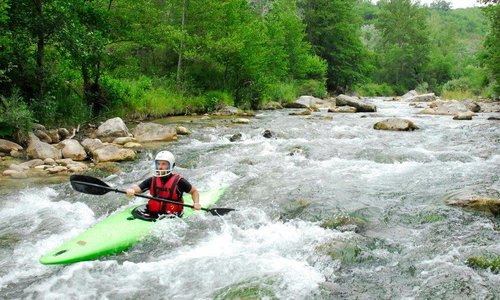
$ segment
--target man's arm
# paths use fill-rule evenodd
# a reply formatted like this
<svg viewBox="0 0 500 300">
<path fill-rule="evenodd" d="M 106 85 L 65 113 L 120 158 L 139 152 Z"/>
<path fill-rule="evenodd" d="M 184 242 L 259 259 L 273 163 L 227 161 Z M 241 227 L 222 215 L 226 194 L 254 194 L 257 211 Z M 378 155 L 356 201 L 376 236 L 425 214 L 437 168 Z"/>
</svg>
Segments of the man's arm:
<svg viewBox="0 0 500 300">
<path fill-rule="evenodd" d="M 188 193 L 192 195 L 193 205 L 195 210 L 200 210 L 201 208 L 199 197 L 199 193 L 197 189 L 194 187 L 192 187 L 190 191 Z"/>
</svg>

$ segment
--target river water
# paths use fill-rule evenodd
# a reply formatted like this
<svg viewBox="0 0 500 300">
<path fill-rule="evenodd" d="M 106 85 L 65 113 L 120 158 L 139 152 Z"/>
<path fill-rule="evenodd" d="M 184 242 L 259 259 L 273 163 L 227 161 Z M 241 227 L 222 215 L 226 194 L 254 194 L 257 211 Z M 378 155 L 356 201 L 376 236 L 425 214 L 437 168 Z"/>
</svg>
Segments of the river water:
<svg viewBox="0 0 500 300">
<path fill-rule="evenodd" d="M 223 217 L 215 217 L 208 214 L 160 222 L 150 237 L 123 253 L 93 261 L 64 266 L 46 266 L 38 263 L 39 257 L 112 213 L 143 201 L 139 198 L 131 200 L 121 194 L 87 195 L 74 192 L 68 183 L 45 186 L 34 186 L 2 193 L 0 204 L 0 299 L 335 299 L 339 298 L 356 299 L 497 299 L 500 294 L 500 274 L 470 268 L 465 261 L 473 255 L 500 256 L 499 221 L 491 216 L 445 205 L 445 201 L 463 193 L 499 198 L 500 131 L 499 122 L 486 119 L 493 114 L 480 114 L 471 121 L 455 121 L 449 116 L 417 115 L 418 109 L 401 102 L 385 102 L 381 99 L 370 99 L 378 108 L 378 113 L 334 114 L 320 111 L 307 118 L 287 115 L 293 110 L 259 111 L 248 125 L 233 125 L 228 120 L 195 118 L 176 122 L 192 130 L 193 134 L 162 146 L 177 155 L 177 172 L 183 175 L 200 190 L 228 187 L 217 206 L 238 209 Z M 145 150 L 136 161 L 122 164 L 125 172 L 102 179 L 116 188 L 125 188 L 150 176 L 155 150 Z M 403 117 L 411 120 L 421 129 L 411 132 L 374 131 L 373 124 L 388 117 Z M 355 220 L 339 226 L 325 226 L 341 219 Z M 262 137 L 265 129 L 272 131 L 273 138 Z M 240 132 L 240 141 L 232 142 L 228 139 Z"/>
</svg>

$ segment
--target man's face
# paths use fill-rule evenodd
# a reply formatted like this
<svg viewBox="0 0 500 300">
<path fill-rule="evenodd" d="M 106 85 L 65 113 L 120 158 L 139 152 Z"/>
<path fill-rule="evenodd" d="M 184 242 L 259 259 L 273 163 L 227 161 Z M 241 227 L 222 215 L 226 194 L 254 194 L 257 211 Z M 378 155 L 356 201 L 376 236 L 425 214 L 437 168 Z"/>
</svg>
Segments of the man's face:
<svg viewBox="0 0 500 300">
<path fill-rule="evenodd" d="M 159 170 L 168 170 L 169 168 L 169 162 L 167 161 L 166 161 L 161 160 L 157 161 L 157 166 Z"/>
</svg>

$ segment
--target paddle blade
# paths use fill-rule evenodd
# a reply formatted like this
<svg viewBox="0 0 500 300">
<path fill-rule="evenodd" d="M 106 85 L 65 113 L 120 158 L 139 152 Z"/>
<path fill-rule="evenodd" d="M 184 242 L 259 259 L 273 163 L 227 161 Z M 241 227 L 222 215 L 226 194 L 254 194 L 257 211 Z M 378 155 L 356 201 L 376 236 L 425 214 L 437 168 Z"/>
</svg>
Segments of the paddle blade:
<svg viewBox="0 0 500 300">
<path fill-rule="evenodd" d="M 235 210 L 236 209 L 228 208 L 212 208 L 207 210 L 213 215 L 217 216 L 221 216 Z"/>
<path fill-rule="evenodd" d="M 70 182 L 73 189 L 79 192 L 89 194 L 98 195 L 102 195 L 107 193 L 110 191 L 110 187 L 105 183 L 97 178 L 89 176 L 81 175 L 71 175 L 70 178 Z"/>
</svg>

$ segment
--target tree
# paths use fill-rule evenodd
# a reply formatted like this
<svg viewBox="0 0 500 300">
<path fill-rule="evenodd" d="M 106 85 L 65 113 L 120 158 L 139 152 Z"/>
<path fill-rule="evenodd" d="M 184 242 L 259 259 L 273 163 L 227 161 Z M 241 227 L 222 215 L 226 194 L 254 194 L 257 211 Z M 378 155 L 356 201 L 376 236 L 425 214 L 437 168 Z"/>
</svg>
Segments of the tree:
<svg viewBox="0 0 500 300">
<path fill-rule="evenodd" d="M 488 67 L 493 87 L 493 97 L 500 97 L 500 5 L 496 4 L 497 1 L 493 0 L 481 0 L 480 2 L 489 5 L 483 9 L 490 20 L 490 27 L 491 29 L 484 42 L 485 51 L 482 55 L 482 62 Z"/>
<path fill-rule="evenodd" d="M 326 60 L 328 64 L 327 75 L 327 85 L 329 90 L 340 92 L 344 92 L 350 88 L 354 83 L 364 80 L 369 70 L 369 66 L 367 62 L 367 50 L 363 45 L 360 38 L 361 35 L 360 30 L 361 21 L 355 12 L 356 4 L 354 1 L 346 0 L 308 0 L 303 2 L 304 20 L 307 26 L 306 30 L 309 42 L 313 45 L 313 49 L 317 55 Z"/>
<path fill-rule="evenodd" d="M 410 0 L 383 0 L 379 2 L 380 8 L 380 14 L 376 26 L 381 34 L 381 44 L 378 51 L 380 54 L 380 67 L 378 71 L 379 80 L 389 83 L 396 87 L 400 93 L 406 90 L 415 88 L 419 83 L 423 82 L 425 75 L 424 71 L 429 61 L 429 33 L 426 13 L 416 2 L 415 4 Z"/>
<path fill-rule="evenodd" d="M 433 9 L 445 11 L 447 11 L 451 10 L 452 6 L 451 2 L 450 2 L 443 0 L 435 0 L 430 4 L 430 8 Z"/>
</svg>

